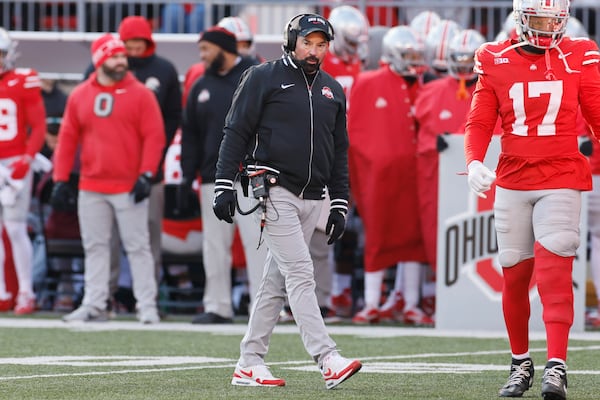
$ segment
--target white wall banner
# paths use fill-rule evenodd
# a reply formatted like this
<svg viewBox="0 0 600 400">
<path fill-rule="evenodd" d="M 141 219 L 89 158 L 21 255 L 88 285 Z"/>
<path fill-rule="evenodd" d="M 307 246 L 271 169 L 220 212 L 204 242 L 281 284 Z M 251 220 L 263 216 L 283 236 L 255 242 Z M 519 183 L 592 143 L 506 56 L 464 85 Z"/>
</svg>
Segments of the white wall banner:
<svg viewBox="0 0 600 400">
<path fill-rule="evenodd" d="M 459 174 L 466 171 L 464 156 L 464 135 L 445 135 L 449 147 L 440 153 L 439 174 L 438 231 L 436 301 L 436 329 L 461 329 L 498 331 L 505 329 L 501 305 L 502 275 L 501 268 L 497 262 L 497 247 L 493 212 L 494 188 L 486 193 L 488 198 L 482 199 L 470 192 L 467 182 L 467 176 Z M 587 203 L 587 196 L 583 195 L 580 230 L 581 242 L 574 264 L 573 272 L 575 317 L 572 331 L 581 333 L 584 329 L 585 295 L 586 283 Z M 531 307 L 530 330 L 543 332 L 542 309 L 535 284 L 530 284 L 530 295 Z M 494 136 L 490 144 L 484 164 L 494 171 L 500 150 L 500 137 Z"/>
</svg>

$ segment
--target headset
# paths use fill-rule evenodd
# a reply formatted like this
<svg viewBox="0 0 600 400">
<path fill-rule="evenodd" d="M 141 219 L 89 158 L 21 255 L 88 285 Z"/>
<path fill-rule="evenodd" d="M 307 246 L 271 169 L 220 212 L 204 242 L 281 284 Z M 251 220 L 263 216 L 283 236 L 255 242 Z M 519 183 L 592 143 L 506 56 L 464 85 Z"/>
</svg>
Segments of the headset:
<svg viewBox="0 0 600 400">
<path fill-rule="evenodd" d="M 300 31 L 299 21 L 304 17 L 313 17 L 320 18 L 324 20 L 328 29 L 327 33 L 332 41 L 334 38 L 334 29 L 330 22 L 325 18 L 320 15 L 316 14 L 308 13 L 304 13 L 295 16 L 291 18 L 289 22 L 287 23 L 283 38 L 283 50 L 288 53 L 294 51 L 296 46 L 296 42 Z"/>
</svg>

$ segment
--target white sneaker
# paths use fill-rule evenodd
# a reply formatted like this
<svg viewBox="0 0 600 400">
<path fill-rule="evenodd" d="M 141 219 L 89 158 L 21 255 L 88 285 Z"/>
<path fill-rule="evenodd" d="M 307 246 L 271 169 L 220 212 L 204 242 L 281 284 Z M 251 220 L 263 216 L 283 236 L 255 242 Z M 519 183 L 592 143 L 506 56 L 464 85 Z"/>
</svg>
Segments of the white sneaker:
<svg viewBox="0 0 600 400">
<path fill-rule="evenodd" d="M 160 322 L 160 318 L 158 314 L 157 309 L 153 307 L 148 307 L 138 311 L 137 316 L 138 320 L 143 324 L 155 324 Z"/>
<path fill-rule="evenodd" d="M 326 384 L 326 388 L 330 389 L 334 388 L 360 370 L 362 366 L 361 362 L 357 360 L 352 360 L 342 357 L 335 351 L 326 356 L 321 364 L 320 369 Z"/>
<path fill-rule="evenodd" d="M 82 305 L 78 308 L 72 312 L 62 317 L 62 320 L 66 322 L 73 322 L 77 321 L 88 322 L 103 322 L 108 320 L 108 315 L 106 311 L 99 309 L 95 307 Z"/>
<path fill-rule="evenodd" d="M 243 368 L 237 363 L 231 383 L 232 385 L 245 386 L 261 386 L 266 387 L 285 386 L 285 380 L 273 377 L 269 369 L 266 365 L 256 365 L 251 367 Z"/>
</svg>

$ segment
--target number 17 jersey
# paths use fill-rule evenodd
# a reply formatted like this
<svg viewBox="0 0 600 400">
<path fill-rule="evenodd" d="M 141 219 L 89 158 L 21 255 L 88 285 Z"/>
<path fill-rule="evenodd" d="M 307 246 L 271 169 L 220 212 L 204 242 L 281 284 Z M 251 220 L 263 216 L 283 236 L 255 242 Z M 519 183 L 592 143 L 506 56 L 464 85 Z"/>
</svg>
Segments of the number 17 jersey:
<svg viewBox="0 0 600 400">
<path fill-rule="evenodd" d="M 466 124 L 465 151 L 467 165 L 474 160 L 483 161 L 498 114 L 502 122 L 501 151 L 496 172 L 498 185 L 507 189 L 522 190 L 569 188 L 580 190 L 591 190 L 591 175 L 588 161 L 578 150 L 577 116 L 580 110 L 596 136 L 600 135 L 600 55 L 597 45 L 592 40 L 564 38 L 559 45 L 560 49 L 554 48 L 540 54 L 525 53 L 521 47 L 511 48 L 515 42 L 510 40 L 483 44 L 476 53 L 475 71 L 479 74 L 479 78 Z"/>
</svg>

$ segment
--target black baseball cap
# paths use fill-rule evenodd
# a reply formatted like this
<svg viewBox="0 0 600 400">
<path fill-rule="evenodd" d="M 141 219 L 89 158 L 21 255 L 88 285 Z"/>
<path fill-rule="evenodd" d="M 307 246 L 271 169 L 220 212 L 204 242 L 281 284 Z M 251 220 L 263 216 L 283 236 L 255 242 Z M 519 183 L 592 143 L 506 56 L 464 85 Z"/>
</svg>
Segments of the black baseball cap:
<svg viewBox="0 0 600 400">
<path fill-rule="evenodd" d="M 298 35 L 304 37 L 311 33 L 319 31 L 324 33 L 328 41 L 331 41 L 333 39 L 332 34 L 332 30 L 327 20 L 319 15 L 313 14 L 309 14 L 300 18 L 298 24 L 299 28 L 298 31 Z"/>
</svg>

